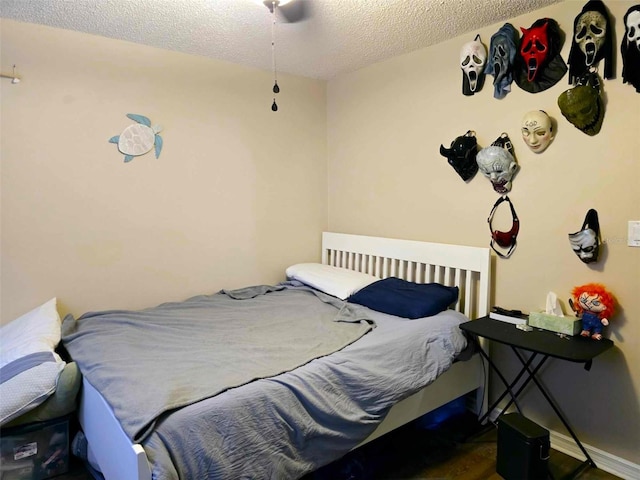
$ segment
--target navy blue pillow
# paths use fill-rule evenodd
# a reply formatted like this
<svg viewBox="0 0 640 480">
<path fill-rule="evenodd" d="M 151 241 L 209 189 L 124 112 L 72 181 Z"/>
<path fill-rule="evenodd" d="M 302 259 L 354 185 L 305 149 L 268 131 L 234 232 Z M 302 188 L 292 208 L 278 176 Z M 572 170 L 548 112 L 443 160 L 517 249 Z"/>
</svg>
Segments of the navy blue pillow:
<svg viewBox="0 0 640 480">
<path fill-rule="evenodd" d="M 411 319 L 419 318 L 434 315 L 446 309 L 458 299 L 459 291 L 458 287 L 450 287 L 437 283 L 422 284 L 411 282 L 394 277 L 390 277 L 375 282 L 363 288 L 348 298 L 349 302 L 359 304 L 380 312 Z"/>
</svg>

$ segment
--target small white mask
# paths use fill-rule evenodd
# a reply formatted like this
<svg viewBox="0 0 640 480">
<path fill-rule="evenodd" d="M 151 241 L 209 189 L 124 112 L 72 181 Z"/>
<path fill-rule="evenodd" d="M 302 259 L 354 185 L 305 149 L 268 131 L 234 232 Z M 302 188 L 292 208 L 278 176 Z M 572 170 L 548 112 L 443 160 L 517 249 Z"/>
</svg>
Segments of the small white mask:
<svg viewBox="0 0 640 480">
<path fill-rule="evenodd" d="M 531 151 L 538 154 L 546 150 L 549 145 L 552 141 L 554 137 L 551 119 L 543 110 L 535 110 L 526 113 L 522 120 L 521 130 L 523 139 Z"/>
<path fill-rule="evenodd" d="M 463 95 L 472 95 L 481 89 L 484 77 L 483 73 L 487 58 L 487 52 L 486 47 L 482 44 L 479 33 L 473 41 L 464 44 L 461 49 L 460 54 L 460 64 L 463 74 Z"/>
</svg>

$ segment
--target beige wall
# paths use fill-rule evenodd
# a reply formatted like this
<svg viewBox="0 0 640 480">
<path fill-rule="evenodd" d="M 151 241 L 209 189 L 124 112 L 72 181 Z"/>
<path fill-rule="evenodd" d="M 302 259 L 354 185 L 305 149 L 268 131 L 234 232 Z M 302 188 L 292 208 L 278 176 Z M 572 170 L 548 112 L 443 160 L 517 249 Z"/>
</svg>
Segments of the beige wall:
<svg viewBox="0 0 640 480">
<path fill-rule="evenodd" d="M 280 112 L 270 112 L 270 73 L 122 42 L 2 19 L 2 72 L 16 63 L 24 81 L 18 87 L 1 81 L 1 310 L 3 323 L 56 295 L 63 314 L 110 308 L 138 308 L 218 289 L 279 280 L 287 263 L 318 258 L 320 232 L 328 226 L 335 231 L 484 246 L 488 244 L 487 215 L 497 196 L 481 175 L 465 185 L 437 150 L 470 128 L 476 131 L 481 146 L 486 146 L 505 130 L 512 137 L 521 169 L 511 195 L 522 222 L 518 248 L 511 259 L 495 261 L 494 303 L 529 310 L 542 308 L 548 290 L 566 300 L 573 285 L 594 281 L 605 283 L 616 295 L 621 306 L 608 331 L 617 348 L 597 359 L 588 374 L 581 366 L 552 361 L 544 370 L 544 379 L 584 442 L 639 464 L 640 316 L 640 249 L 626 246 L 627 220 L 640 220 L 639 95 L 621 81 L 619 60 L 616 79 L 605 82 L 607 112 L 601 134 L 590 138 L 564 121 L 555 99 L 567 87 L 566 78 L 547 92 L 531 95 L 515 87 L 505 100 L 493 100 L 490 76 L 479 95 L 463 97 L 457 52 L 471 34 L 331 80 L 325 93 L 325 83 L 281 75 Z M 164 148 L 159 160 L 148 154 L 125 165 L 115 146 L 106 141 L 130 124 L 125 113 L 141 113 L 164 126 Z M 598 265 L 582 265 L 570 250 L 566 234 L 578 229 L 588 208 L 597 208 L 606 245 Z M 536 157 L 519 138 L 519 122 L 526 111 L 543 108 L 558 122 L 557 137 L 547 152 Z M 566 32 L 584 3 L 567 2 L 510 21 L 525 28 L 542 16 L 554 17 Z M 526 414 L 559 432 L 565 431 L 535 392 L 525 404 Z M 633 2 L 606 2 L 616 20 L 617 44 L 623 30 L 622 15 Z M 479 31 L 486 46 L 501 23 Z M 497 350 L 498 360 L 506 367 L 514 363 L 508 352 Z"/>
<path fill-rule="evenodd" d="M 547 91 L 532 95 L 513 84 L 513 91 L 503 100 L 493 99 L 492 77 L 488 77 L 483 90 L 470 98 L 462 95 L 462 74 L 457 63 L 460 47 L 475 37 L 475 33 L 387 61 L 328 82 L 329 228 L 334 231 L 484 246 L 489 246 L 488 215 L 498 196 L 480 174 L 466 185 L 439 153 L 439 148 L 470 129 L 475 130 L 481 147 L 489 145 L 504 131 L 512 138 L 520 168 L 510 195 L 522 222 L 517 249 L 509 260 L 495 260 L 495 287 L 492 300 L 497 305 L 529 311 L 544 308 L 547 292 L 555 291 L 565 304 L 572 287 L 589 282 L 602 282 L 617 296 L 620 306 L 607 332 L 617 347 L 596 359 L 589 373 L 581 365 L 552 360 L 543 370 L 544 380 L 584 442 L 640 465 L 640 301 L 640 249 L 626 246 L 627 220 L 640 220 L 640 135 L 640 95 L 621 81 L 622 62 L 618 54 L 617 77 L 604 82 L 607 108 L 601 133 L 591 138 L 568 123 L 557 108 L 557 98 L 568 86 L 567 76 Z M 567 234 L 579 230 L 588 208 L 598 209 L 605 246 L 599 263 L 589 267 L 578 260 L 569 246 Z M 556 138 L 547 151 L 536 156 L 525 145 L 519 132 L 522 115 L 533 109 L 544 109 L 558 122 Z M 516 28 L 527 27 L 544 15 L 556 19 L 569 38 L 563 49 L 563 58 L 568 58 L 573 21 L 585 2 L 568 1 L 510 21 Z M 561 433 L 567 433 L 535 389 L 524 401 L 525 414 Z M 606 2 L 616 22 L 616 53 L 624 30 L 622 16 L 634 2 Z M 507 369 L 514 369 L 516 361 L 510 351 L 496 349 L 497 360 Z M 478 31 L 485 45 L 504 22 Z M 511 222 L 504 221 L 495 227 L 508 231 Z"/>
<path fill-rule="evenodd" d="M 138 308 L 227 288 L 281 281 L 287 264 L 303 260 L 319 260 L 320 233 L 327 225 L 326 136 L 326 82 L 280 75 L 280 111 L 272 113 L 271 73 L 109 39 L 2 19 L 2 72 L 10 72 L 14 62 L 24 80 L 18 86 L 3 78 L 1 115 L 2 319 L 5 323 L 56 295 L 62 314 L 109 308 Z M 158 160 L 151 152 L 126 164 L 116 146 L 107 142 L 131 123 L 126 113 L 144 114 L 163 127 L 164 148 Z"/>
</svg>

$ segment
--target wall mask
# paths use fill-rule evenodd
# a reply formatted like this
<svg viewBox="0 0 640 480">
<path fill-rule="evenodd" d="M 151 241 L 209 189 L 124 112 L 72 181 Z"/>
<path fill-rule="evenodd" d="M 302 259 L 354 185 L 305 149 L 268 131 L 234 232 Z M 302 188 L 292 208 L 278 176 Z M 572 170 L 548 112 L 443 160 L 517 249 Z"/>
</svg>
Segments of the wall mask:
<svg viewBox="0 0 640 480">
<path fill-rule="evenodd" d="M 497 193 L 506 194 L 511 190 L 513 177 L 518 169 L 518 166 L 515 160 L 513 146 L 507 134 L 503 133 L 498 139 L 489 146 L 482 149 L 477 153 L 476 159 L 479 169 L 486 178 L 490 180 L 494 189 Z"/>
<path fill-rule="evenodd" d="M 522 138 L 532 152 L 538 154 L 544 152 L 550 144 L 554 137 L 552 121 L 548 114 L 542 110 L 535 110 L 526 113 L 523 118 L 521 128 Z"/>
<path fill-rule="evenodd" d="M 612 57 L 613 53 L 612 27 L 606 7 L 601 0 L 590 0 L 583 8 L 581 13 L 574 20 L 572 44 L 569 56 L 569 83 L 573 84 L 592 67 L 596 67 L 601 60 L 605 61 L 604 78 L 609 80 L 613 75 Z"/>
<path fill-rule="evenodd" d="M 518 31 L 509 23 L 505 23 L 491 38 L 489 55 L 485 69 L 485 73 L 494 76 L 493 84 L 494 88 L 494 98 L 501 99 L 505 97 L 511 90 L 511 86 L 513 79 L 513 71 L 518 42 Z"/>
<path fill-rule="evenodd" d="M 469 96 L 473 95 L 481 90 L 484 82 L 484 69 L 487 57 L 486 47 L 482 44 L 479 33 L 474 40 L 463 45 L 460 52 L 460 64 L 463 74 L 463 80 L 462 91 L 464 95 Z"/>
<path fill-rule="evenodd" d="M 553 86 L 567 73 L 567 66 L 560 54 L 562 46 L 562 33 L 556 21 L 549 18 L 542 18 L 533 23 L 529 29 L 521 28 L 523 34 L 520 40 L 518 52 L 516 58 L 514 79 L 519 87 L 530 93 L 537 93 Z"/>
<path fill-rule="evenodd" d="M 449 150 L 442 145 L 440 147 L 440 154 L 447 158 L 448 162 L 465 182 L 470 180 L 474 177 L 478 170 L 478 166 L 476 160 L 476 156 L 478 149 L 477 142 L 474 131 L 470 130 L 464 135 L 458 136 L 451 144 Z"/>
<path fill-rule="evenodd" d="M 601 95 L 601 88 L 600 81 L 596 73 L 592 71 L 579 79 L 576 86 L 565 91 L 558 97 L 558 105 L 564 117 L 577 128 L 588 135 L 593 136 L 599 133 L 603 122 L 604 114 L 604 105 Z"/>
<path fill-rule="evenodd" d="M 628 83 L 635 87 L 636 92 L 640 93 L 640 5 L 635 5 L 628 9 L 624 17 L 625 30 L 625 34 L 621 44 L 621 50 L 623 62 L 622 78 L 624 83 Z"/>
<path fill-rule="evenodd" d="M 568 234 L 569 241 L 574 252 L 580 259 L 583 263 L 592 263 L 598 260 L 600 241 L 600 229 L 599 225 L 598 214 L 595 209 L 590 209 L 587 213 L 581 228 L 578 232 Z"/>
<path fill-rule="evenodd" d="M 504 196 L 496 201 L 489 215 L 488 220 L 489 227 L 491 234 L 491 239 L 490 246 L 501 258 L 509 258 L 515 249 L 517 244 L 517 236 L 519 232 L 520 224 L 518 217 L 513 204 L 508 196 Z M 512 218 L 512 225 L 510 231 L 499 231 L 494 229 L 492 223 L 495 212 L 499 205 L 506 201 L 509 205 Z M 495 245 L 508 250 L 504 253 L 497 249 Z"/>
</svg>

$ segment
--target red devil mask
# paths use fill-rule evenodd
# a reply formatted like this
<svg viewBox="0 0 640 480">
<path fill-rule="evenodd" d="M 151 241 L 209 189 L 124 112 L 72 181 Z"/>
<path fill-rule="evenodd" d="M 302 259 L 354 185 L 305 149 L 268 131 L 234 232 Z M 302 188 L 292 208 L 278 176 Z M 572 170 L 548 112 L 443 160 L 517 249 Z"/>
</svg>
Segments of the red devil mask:
<svg viewBox="0 0 640 480">
<path fill-rule="evenodd" d="M 520 45 L 520 53 L 524 60 L 527 68 L 527 78 L 529 82 L 534 81 L 539 71 L 543 68 L 549 53 L 549 40 L 547 32 L 548 23 L 544 22 L 541 26 L 533 27 L 529 29 L 521 28 L 523 35 Z"/>
</svg>

